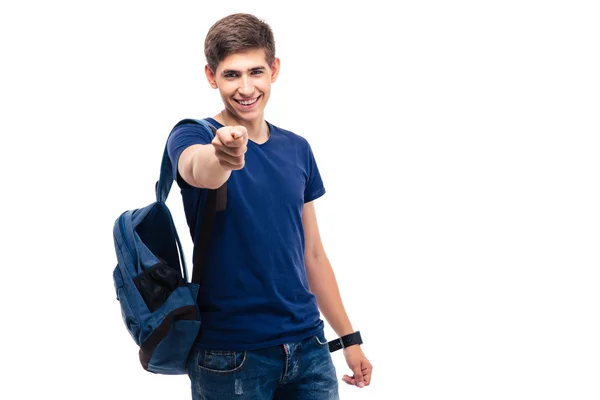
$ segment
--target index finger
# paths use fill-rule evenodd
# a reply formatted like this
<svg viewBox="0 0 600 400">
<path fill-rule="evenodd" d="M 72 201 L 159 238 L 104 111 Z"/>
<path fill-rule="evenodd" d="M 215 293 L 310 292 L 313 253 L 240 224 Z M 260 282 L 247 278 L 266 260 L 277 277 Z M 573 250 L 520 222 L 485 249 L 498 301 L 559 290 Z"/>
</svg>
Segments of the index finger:
<svg viewBox="0 0 600 400">
<path fill-rule="evenodd" d="M 226 127 L 228 128 L 221 128 L 218 132 L 217 130 L 218 135 L 217 135 L 224 146 L 229 147 L 242 147 L 244 144 L 243 140 L 238 140 L 243 136 L 243 132 L 238 129 L 232 128 Z"/>
<path fill-rule="evenodd" d="M 231 134 L 234 139 L 237 139 L 243 136 L 242 132 L 241 132 L 238 130 L 231 130 Z"/>
</svg>

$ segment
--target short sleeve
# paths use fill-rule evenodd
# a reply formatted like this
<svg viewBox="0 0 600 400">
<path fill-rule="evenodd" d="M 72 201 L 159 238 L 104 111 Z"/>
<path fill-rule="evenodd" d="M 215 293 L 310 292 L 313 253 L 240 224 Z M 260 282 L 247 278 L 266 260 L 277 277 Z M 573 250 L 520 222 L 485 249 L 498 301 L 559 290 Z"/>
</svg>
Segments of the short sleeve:
<svg viewBox="0 0 600 400">
<path fill-rule="evenodd" d="M 307 181 L 304 193 L 304 202 L 307 203 L 316 199 L 324 195 L 326 191 L 313 153 L 310 146 L 307 141 L 307 171 L 308 172 Z"/>
<path fill-rule="evenodd" d="M 169 157 L 173 167 L 173 178 L 182 189 L 191 187 L 181 177 L 178 172 L 178 161 L 181 154 L 187 147 L 198 144 L 208 144 L 212 142 L 213 138 L 212 133 L 207 126 L 190 123 L 181 125 L 175 128 L 173 132 L 170 136 L 167 143 L 167 149 Z"/>
</svg>

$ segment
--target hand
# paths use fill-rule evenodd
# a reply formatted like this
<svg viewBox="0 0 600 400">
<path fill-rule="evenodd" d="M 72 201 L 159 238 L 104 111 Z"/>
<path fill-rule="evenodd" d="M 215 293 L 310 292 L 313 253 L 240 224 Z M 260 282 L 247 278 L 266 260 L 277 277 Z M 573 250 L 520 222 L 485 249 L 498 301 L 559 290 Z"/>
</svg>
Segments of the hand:
<svg viewBox="0 0 600 400">
<path fill-rule="evenodd" d="M 248 135 L 245 126 L 224 126 L 216 131 L 216 133 L 212 143 L 215 149 L 215 154 L 222 168 L 227 171 L 235 170 L 239 170 L 243 168 L 245 164 L 245 154 L 247 150 Z"/>
<path fill-rule="evenodd" d="M 353 376 L 344 375 L 342 379 L 345 382 L 350 385 L 355 385 L 361 388 L 369 385 L 371 381 L 372 369 L 373 367 L 362 351 L 360 345 L 354 345 L 344 348 L 344 354 L 347 364 L 353 372 Z"/>
</svg>

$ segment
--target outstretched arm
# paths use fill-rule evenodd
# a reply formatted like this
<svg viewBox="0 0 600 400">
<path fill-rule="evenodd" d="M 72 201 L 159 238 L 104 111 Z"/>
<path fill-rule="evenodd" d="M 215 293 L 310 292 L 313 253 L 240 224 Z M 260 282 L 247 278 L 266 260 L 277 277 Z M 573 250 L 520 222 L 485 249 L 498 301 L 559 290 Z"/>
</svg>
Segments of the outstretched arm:
<svg viewBox="0 0 600 400">
<path fill-rule="evenodd" d="M 304 205 L 302 217 L 305 240 L 305 261 L 308 280 L 311 292 L 316 296 L 318 307 L 329 324 L 339 337 L 355 332 L 354 331 L 343 304 L 337 282 L 333 270 L 326 254 L 320 237 L 315 210 L 313 202 L 309 202 Z M 372 366 L 363 353 L 360 345 L 354 345 L 344 349 L 344 355 L 348 365 L 353 372 L 353 376 L 344 375 L 343 380 L 347 383 L 361 387 L 370 385 Z"/>
</svg>

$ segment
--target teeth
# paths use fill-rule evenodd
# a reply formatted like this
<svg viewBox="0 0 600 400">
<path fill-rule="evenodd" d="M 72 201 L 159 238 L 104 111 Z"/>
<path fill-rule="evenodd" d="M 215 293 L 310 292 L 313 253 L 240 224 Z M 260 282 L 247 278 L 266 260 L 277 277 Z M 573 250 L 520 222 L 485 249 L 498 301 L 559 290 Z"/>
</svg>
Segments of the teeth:
<svg viewBox="0 0 600 400">
<path fill-rule="evenodd" d="M 242 101 L 238 101 L 240 104 L 245 105 L 250 105 L 256 102 L 257 99 L 253 99 L 253 100 Z"/>
</svg>

